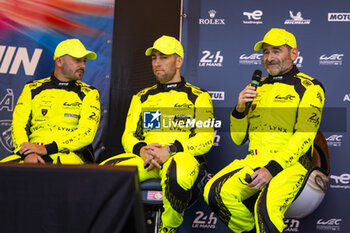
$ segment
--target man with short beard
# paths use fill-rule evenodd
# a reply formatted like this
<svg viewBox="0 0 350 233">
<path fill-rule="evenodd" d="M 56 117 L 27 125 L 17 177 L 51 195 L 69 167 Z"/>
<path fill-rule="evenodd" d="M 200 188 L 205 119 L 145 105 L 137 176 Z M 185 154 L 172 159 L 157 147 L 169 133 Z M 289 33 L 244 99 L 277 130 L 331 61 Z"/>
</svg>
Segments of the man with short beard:
<svg viewBox="0 0 350 233">
<path fill-rule="evenodd" d="M 12 139 L 16 154 L 4 158 L 1 162 L 47 163 L 78 164 L 84 163 L 86 159 L 83 154 L 83 149 L 91 144 L 95 136 L 100 120 L 100 106 L 99 93 L 97 89 L 80 81 L 82 79 L 86 66 L 86 59 L 95 60 L 97 56 L 94 52 L 86 50 L 83 44 L 77 39 L 68 39 L 58 44 L 54 53 L 55 68 L 50 77 L 44 79 L 32 81 L 26 84 L 19 98 L 13 113 L 13 119 L 11 127 Z"/>
<path fill-rule="evenodd" d="M 183 63 L 184 54 L 182 44 L 172 36 L 163 36 L 154 42 L 153 46 L 146 50 L 145 54 L 152 57 L 152 68 L 157 81 L 156 85 L 142 90 L 133 96 L 127 117 L 122 143 L 126 153 L 111 157 L 101 164 L 126 165 L 137 165 L 140 182 L 153 178 L 160 178 L 163 192 L 163 209 L 160 233 L 173 233 L 182 224 L 184 212 L 191 198 L 191 189 L 198 175 L 200 163 L 204 160 L 202 156 L 209 151 L 213 143 L 214 132 L 211 122 L 213 118 L 213 111 L 211 97 L 207 92 L 186 82 L 180 74 L 180 68 Z"/>
<path fill-rule="evenodd" d="M 231 114 L 231 137 L 236 144 L 242 145 L 249 139 L 249 154 L 243 159 L 237 159 L 217 173 L 206 185 L 204 191 L 205 200 L 211 208 L 228 227 L 236 233 L 245 232 L 258 232 L 271 233 L 282 232 L 285 227 L 284 220 L 284 213 L 295 198 L 308 171 L 311 167 L 313 142 L 320 124 L 324 99 L 324 90 L 322 84 L 315 79 L 299 71 L 293 63 L 298 58 L 298 51 L 295 36 L 283 29 L 273 28 L 265 34 L 264 40 L 257 42 L 254 48 L 256 52 L 262 49 L 264 66 L 269 75 L 261 80 L 257 88 L 249 85 L 239 94 L 237 103 Z M 253 103 L 250 109 L 246 109 L 249 102 Z"/>
</svg>

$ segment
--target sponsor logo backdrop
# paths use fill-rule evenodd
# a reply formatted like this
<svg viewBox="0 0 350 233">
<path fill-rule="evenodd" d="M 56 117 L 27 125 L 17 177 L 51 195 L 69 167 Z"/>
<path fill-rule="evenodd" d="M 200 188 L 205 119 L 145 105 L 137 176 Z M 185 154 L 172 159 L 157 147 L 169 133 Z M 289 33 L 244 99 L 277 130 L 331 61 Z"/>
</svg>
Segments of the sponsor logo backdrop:
<svg viewBox="0 0 350 233">
<path fill-rule="evenodd" d="M 350 136 L 348 132 L 349 118 L 345 115 L 349 112 L 350 104 L 350 81 L 348 77 L 350 64 L 350 42 L 350 8 L 347 0 L 331 1 L 323 0 L 317 1 L 305 1 L 301 0 L 282 2 L 277 0 L 263 1 L 252 0 L 246 1 L 216 0 L 184 0 L 182 40 L 185 51 L 185 60 L 182 74 L 187 81 L 209 91 L 213 100 L 215 118 L 222 120 L 222 127 L 215 130 L 214 145 L 207 157 L 211 172 L 215 173 L 235 159 L 244 157 L 247 153 L 247 145 L 237 146 L 232 142 L 229 132 L 229 115 L 237 100 L 239 92 L 249 83 L 255 69 L 263 70 L 263 76 L 267 75 L 262 62 L 262 53 L 253 50 L 254 44 L 263 38 L 264 34 L 272 27 L 285 28 L 296 36 L 299 52 L 299 56 L 295 63 L 300 70 L 322 82 L 326 90 L 325 112 L 321 124 L 321 130 L 324 134 L 328 142 L 331 158 L 331 170 L 329 187 L 325 198 L 318 209 L 310 215 L 302 219 L 285 220 L 286 232 L 299 232 L 303 233 L 318 232 L 350 232 L 350 224 L 348 212 L 350 205 L 348 200 L 350 189 L 349 167 L 350 161 L 348 154 L 350 146 L 347 142 Z M 206 205 L 202 198 L 185 213 L 185 220 L 179 232 L 231 232 Z"/>
<path fill-rule="evenodd" d="M 76 0 L 66 1 L 60 0 L 48 2 L 44 0 L 33 1 L 19 0 L 17 1 L 1 1 L 0 20 L 1 35 L 0 40 L 0 158 L 10 155 L 13 150 L 10 127 L 11 126 L 13 109 L 26 82 L 50 76 L 54 69 L 53 53 L 58 43 L 69 38 L 79 38 L 87 49 L 92 50 L 97 53 L 97 60 L 93 61 L 88 60 L 83 81 L 95 87 L 100 91 L 102 118 L 99 131 L 94 142 L 97 154 L 102 147 L 101 132 L 106 124 L 106 110 L 108 106 L 110 69 L 113 23 L 114 0 L 88 0 L 84 1 Z"/>
</svg>

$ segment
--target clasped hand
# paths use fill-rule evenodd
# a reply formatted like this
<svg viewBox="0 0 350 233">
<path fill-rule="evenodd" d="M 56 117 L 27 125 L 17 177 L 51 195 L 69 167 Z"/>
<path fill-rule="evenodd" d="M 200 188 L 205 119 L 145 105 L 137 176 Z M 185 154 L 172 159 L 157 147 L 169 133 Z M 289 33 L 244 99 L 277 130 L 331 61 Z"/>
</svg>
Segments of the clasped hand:
<svg viewBox="0 0 350 233">
<path fill-rule="evenodd" d="M 26 156 L 24 160 L 25 163 L 40 163 L 44 164 L 46 162 L 40 157 L 47 154 L 47 151 L 45 146 L 41 145 L 34 144 L 34 143 L 25 142 L 20 145 L 20 148 L 19 153 Z"/>
<path fill-rule="evenodd" d="M 272 178 L 272 176 L 268 169 L 264 167 L 262 167 L 254 172 L 251 176 L 251 180 L 252 180 L 248 185 L 250 188 L 255 189 L 261 189 L 265 187 L 270 181 Z"/>
<path fill-rule="evenodd" d="M 146 168 L 147 166 L 147 171 L 149 171 L 155 168 L 156 167 L 160 169 L 162 164 L 168 160 L 170 156 L 169 152 L 168 151 L 167 145 L 163 146 L 161 144 L 157 143 L 153 143 L 148 145 L 141 148 L 140 153 L 141 157 L 143 158 L 144 162 L 143 166 Z"/>
</svg>

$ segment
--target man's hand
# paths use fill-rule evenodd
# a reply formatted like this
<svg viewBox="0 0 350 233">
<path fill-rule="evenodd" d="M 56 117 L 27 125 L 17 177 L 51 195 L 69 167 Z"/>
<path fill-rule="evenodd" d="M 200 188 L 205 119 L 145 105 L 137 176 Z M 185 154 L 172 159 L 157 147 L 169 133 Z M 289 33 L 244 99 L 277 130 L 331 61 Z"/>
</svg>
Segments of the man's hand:
<svg viewBox="0 0 350 233">
<path fill-rule="evenodd" d="M 35 153 L 42 156 L 47 154 L 47 151 L 45 146 L 41 145 L 34 144 L 34 143 L 25 142 L 20 145 L 20 147 L 21 147 L 19 151 L 20 154 L 27 155 L 33 153 Z"/>
<path fill-rule="evenodd" d="M 239 112 L 244 112 L 246 107 L 246 103 L 249 102 L 253 101 L 254 98 L 258 96 L 258 94 L 254 87 L 253 87 L 249 85 L 245 89 L 240 92 L 238 99 L 238 101 L 236 106 L 236 110 Z"/>
<path fill-rule="evenodd" d="M 167 145 L 163 146 L 160 145 L 162 144 L 157 143 L 153 143 L 148 145 L 141 148 L 140 153 L 141 156 L 145 162 L 144 161 L 144 166 L 147 167 L 147 171 L 149 171 L 156 167 L 160 169 L 162 164 L 168 160 L 170 156 Z"/>
<path fill-rule="evenodd" d="M 32 163 L 36 164 L 38 163 L 45 164 L 45 162 L 41 157 L 41 156 L 35 153 L 34 153 L 27 155 L 24 160 L 24 163 Z"/>
<path fill-rule="evenodd" d="M 145 161 L 144 162 L 143 166 L 148 169 L 146 170 L 148 171 L 152 170 L 155 167 L 161 168 L 161 166 L 158 161 L 160 160 L 158 159 L 151 153 L 153 149 L 160 147 L 161 147 L 161 145 L 157 143 L 153 143 L 151 144 L 150 144 L 141 148 L 140 153 L 141 158 Z"/>
<path fill-rule="evenodd" d="M 272 175 L 264 166 L 253 173 L 251 176 L 252 181 L 248 184 L 249 187 L 253 189 L 257 189 L 257 190 L 261 189 L 267 185 L 270 181 L 272 179 Z"/>
</svg>

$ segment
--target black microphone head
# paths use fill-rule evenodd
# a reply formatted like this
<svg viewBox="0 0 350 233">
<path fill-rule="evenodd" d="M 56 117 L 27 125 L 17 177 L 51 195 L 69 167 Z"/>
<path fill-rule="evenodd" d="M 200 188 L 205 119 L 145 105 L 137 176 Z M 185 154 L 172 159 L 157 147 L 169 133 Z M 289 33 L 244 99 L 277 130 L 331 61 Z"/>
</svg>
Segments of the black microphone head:
<svg viewBox="0 0 350 233">
<path fill-rule="evenodd" d="M 254 71 L 252 78 L 252 80 L 259 82 L 262 76 L 262 71 L 257 69 L 257 70 Z"/>
</svg>

